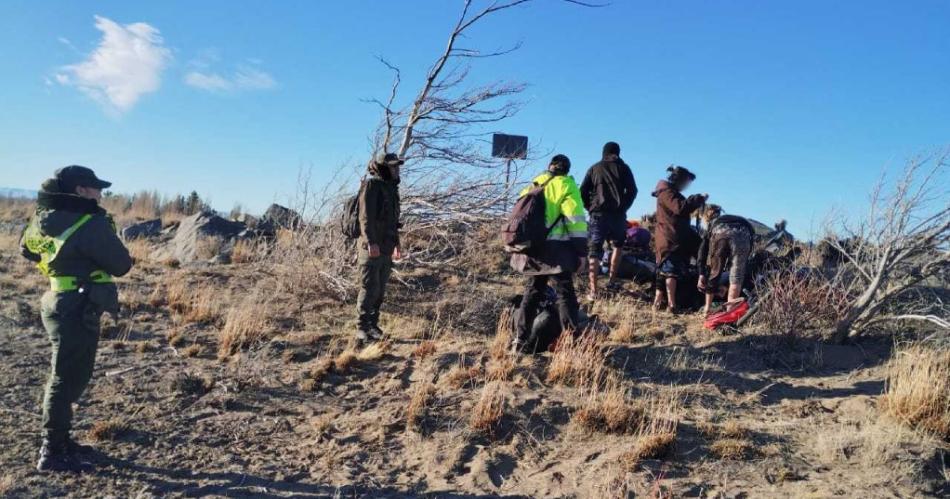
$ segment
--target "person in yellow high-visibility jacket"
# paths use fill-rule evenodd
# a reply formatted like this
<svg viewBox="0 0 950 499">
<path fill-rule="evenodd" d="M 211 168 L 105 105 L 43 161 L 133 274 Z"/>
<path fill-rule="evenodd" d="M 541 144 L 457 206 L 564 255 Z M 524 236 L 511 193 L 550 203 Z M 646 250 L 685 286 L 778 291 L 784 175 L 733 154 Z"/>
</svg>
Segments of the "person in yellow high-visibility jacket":
<svg viewBox="0 0 950 499">
<path fill-rule="evenodd" d="M 586 266 L 588 227 L 580 191 L 574 178 L 569 175 L 571 163 L 567 156 L 559 154 L 553 157 L 546 172 L 535 178 L 532 184 L 521 192 L 522 196 L 537 186 L 544 185 L 546 223 L 550 230 L 542 247 L 528 253 L 513 254 L 511 262 L 512 268 L 529 276 L 521 303 L 514 317 L 516 333 L 512 346 L 517 352 L 532 349 L 536 338 L 531 338 L 532 327 L 549 281 L 552 280 L 557 297 L 557 307 L 562 330 L 576 331 L 578 327 L 579 306 L 574 286 L 573 275 Z"/>
</svg>

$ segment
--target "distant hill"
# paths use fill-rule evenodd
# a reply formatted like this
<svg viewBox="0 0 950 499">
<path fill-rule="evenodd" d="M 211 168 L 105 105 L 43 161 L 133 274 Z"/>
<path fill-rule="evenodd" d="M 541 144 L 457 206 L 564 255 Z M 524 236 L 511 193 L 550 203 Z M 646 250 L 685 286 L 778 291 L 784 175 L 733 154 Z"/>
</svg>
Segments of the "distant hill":
<svg viewBox="0 0 950 499">
<path fill-rule="evenodd" d="M 37 192 L 33 190 L 13 188 L 0 187 L 0 197 L 15 198 L 24 198 L 31 199 L 36 197 Z"/>
</svg>

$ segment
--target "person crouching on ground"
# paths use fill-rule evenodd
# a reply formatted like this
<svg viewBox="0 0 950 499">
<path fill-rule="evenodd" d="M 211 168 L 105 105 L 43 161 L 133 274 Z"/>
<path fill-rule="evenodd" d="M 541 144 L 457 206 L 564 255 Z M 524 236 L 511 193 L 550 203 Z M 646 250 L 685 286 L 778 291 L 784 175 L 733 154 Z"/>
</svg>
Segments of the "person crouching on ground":
<svg viewBox="0 0 950 499">
<path fill-rule="evenodd" d="M 702 217 L 706 225 L 707 229 L 702 238 L 698 258 L 700 274 L 698 288 L 705 293 L 705 301 L 704 314 L 709 314 L 718 283 L 724 271 L 728 268 L 729 287 L 727 297 L 728 302 L 734 302 L 740 298 L 743 284 L 754 243 L 754 228 L 746 218 L 733 215 L 722 215 L 721 207 L 711 203 L 704 208 Z"/>
<path fill-rule="evenodd" d="M 536 317 L 549 280 L 553 280 L 557 305 L 562 331 L 576 331 L 578 327 L 579 306 L 572 276 L 584 267 L 587 248 L 587 223 L 579 189 L 573 177 L 568 175 L 571 164 L 567 156 L 559 154 L 553 157 L 547 171 L 534 179 L 531 186 L 522 191 L 522 196 L 536 186 L 544 185 L 545 210 L 545 223 L 550 230 L 543 246 L 530 254 L 512 254 L 511 265 L 513 269 L 528 276 L 521 305 L 514 314 L 515 335 L 512 341 L 512 351 L 519 352 L 530 348 L 532 326 Z"/>
<path fill-rule="evenodd" d="M 687 274 L 691 258 L 695 254 L 699 244 L 699 236 L 690 225 L 690 215 L 705 204 L 708 194 L 694 194 L 687 198 L 681 193 L 692 184 L 696 176 L 686 168 L 679 166 L 670 166 L 667 170 L 669 174 L 667 179 L 659 181 L 652 195 L 657 198 L 656 205 L 655 238 L 657 273 L 654 309 L 659 310 L 667 299 L 669 312 L 678 312 L 676 299 L 677 281 Z"/>
<path fill-rule="evenodd" d="M 626 214 L 636 198 L 638 190 L 631 169 L 620 157 L 620 146 L 614 142 L 608 142 L 603 147 L 602 160 L 589 169 L 580 188 L 584 205 L 590 215 L 589 226 L 589 285 L 588 300 L 595 301 L 597 294 L 597 280 L 604 251 L 603 246 L 605 242 L 610 242 L 612 249 L 608 285 L 609 290 L 616 286 L 617 271 L 621 260 L 621 251 L 624 244 L 627 226 Z"/>
<path fill-rule="evenodd" d="M 393 261 L 401 259 L 400 239 L 399 235 L 400 201 L 398 188 L 400 181 L 400 168 L 405 162 L 395 154 L 387 153 L 371 160 L 368 166 L 369 177 L 359 194 L 359 217 L 360 233 L 358 262 L 359 266 L 360 286 L 357 302 L 358 325 L 356 335 L 357 342 L 378 341 L 385 335 L 379 327 L 380 310 L 392 269 Z"/>
<path fill-rule="evenodd" d="M 128 251 L 118 237 L 112 219 L 98 204 L 102 197 L 101 190 L 112 185 L 108 182 L 98 179 L 92 170 L 81 166 L 69 166 L 56 171 L 54 177 L 44 182 L 37 196 L 37 208 L 21 238 L 22 256 L 36 263 L 41 272 L 50 279 L 50 288 L 41 299 L 41 318 L 52 344 L 50 373 L 43 400 L 42 432 L 43 440 L 37 467 L 38 471 L 90 471 L 92 467 L 80 459 L 79 454 L 92 454 L 93 448 L 75 442 L 70 435 L 73 415 L 72 406 L 84 392 L 93 374 L 102 313 L 109 312 L 115 316 L 119 310 L 118 293 L 112 277 L 128 274 L 133 263 Z"/>
</svg>

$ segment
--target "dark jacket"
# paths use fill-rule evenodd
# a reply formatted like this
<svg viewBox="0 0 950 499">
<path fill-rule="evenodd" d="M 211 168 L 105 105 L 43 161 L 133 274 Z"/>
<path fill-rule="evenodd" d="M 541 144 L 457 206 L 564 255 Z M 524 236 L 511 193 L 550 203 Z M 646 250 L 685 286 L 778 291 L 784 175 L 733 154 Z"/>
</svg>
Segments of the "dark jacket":
<svg viewBox="0 0 950 499">
<path fill-rule="evenodd" d="M 361 234 L 361 251 L 369 244 L 374 244 L 379 246 L 381 254 L 387 256 L 391 255 L 400 242 L 399 236 L 400 202 L 398 187 L 398 182 L 391 180 L 385 180 L 375 175 L 371 175 L 360 192 L 359 205 L 359 219 Z"/>
<path fill-rule="evenodd" d="M 710 266 L 708 261 L 710 256 L 718 259 L 719 255 L 709 255 L 711 244 L 710 245 L 713 229 L 718 226 L 724 225 L 737 227 L 741 227 L 747 230 L 750 238 L 750 248 L 754 248 L 755 231 L 753 226 L 747 219 L 734 215 L 721 215 L 710 223 L 706 230 L 701 238 L 697 260 L 699 265 L 700 275 L 708 277 Z"/>
<path fill-rule="evenodd" d="M 132 266 L 132 259 L 116 233 L 113 223 L 105 211 L 94 201 L 74 195 L 41 191 L 38 195 L 36 212 L 32 223 L 37 223 L 44 235 L 59 235 L 79 220 L 84 214 L 92 214 L 92 218 L 67 240 L 54 260 L 49 265 L 51 275 L 85 278 L 95 271 L 100 270 L 117 277 L 127 274 Z M 116 312 L 118 305 L 115 284 L 96 284 L 90 290 L 90 297 L 106 310 Z M 21 250 L 24 257 L 35 262 L 40 261 L 40 256 L 33 253 L 28 249 L 21 237 Z"/>
<path fill-rule="evenodd" d="M 671 255 L 677 255 L 687 262 L 696 252 L 700 243 L 698 234 L 690 225 L 690 214 L 703 205 L 705 200 L 699 195 L 692 195 L 686 198 L 666 180 L 660 180 L 657 185 L 652 195 L 657 198 L 656 209 L 656 220 L 654 233 L 657 265 L 661 263 Z"/>
<path fill-rule="evenodd" d="M 634 177 L 630 168 L 622 159 L 615 155 L 608 155 L 601 161 L 593 165 L 588 171 L 583 181 L 580 189 L 584 205 L 589 213 L 621 213 L 625 214 L 632 205 L 638 193 L 638 189 Z"/>
</svg>

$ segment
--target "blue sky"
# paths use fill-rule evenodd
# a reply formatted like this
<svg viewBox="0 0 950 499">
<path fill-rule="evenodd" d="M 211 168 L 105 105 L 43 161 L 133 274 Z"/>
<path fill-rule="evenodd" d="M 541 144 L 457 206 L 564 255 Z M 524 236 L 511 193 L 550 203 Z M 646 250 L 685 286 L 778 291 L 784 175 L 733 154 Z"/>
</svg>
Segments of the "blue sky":
<svg viewBox="0 0 950 499">
<path fill-rule="evenodd" d="M 524 48 L 501 59 L 478 61 L 472 74 L 476 83 L 502 79 L 527 82 L 528 107 L 499 128 L 543 141 L 543 147 L 570 155 L 577 178 L 598 158 L 603 141 L 618 141 L 642 188 L 630 216 L 652 211 L 651 189 L 670 162 L 687 166 L 699 174 L 694 191 L 707 192 L 728 211 L 768 222 L 787 217 L 792 231 L 806 236 L 833 206 L 858 206 L 883 168 L 898 168 L 909 156 L 950 144 L 950 1 L 816 1 L 643 2 L 618 0 L 605 9 L 585 9 L 545 0 L 488 20 L 469 38 L 469 44 L 490 49 L 523 40 Z M 92 166 L 121 192 L 153 188 L 166 193 L 199 191 L 224 211 L 239 201 L 254 212 L 293 194 L 299 169 L 313 165 L 315 182 L 327 182 L 338 166 L 363 164 L 370 152 L 368 138 L 378 119 L 378 110 L 360 99 L 386 96 L 391 76 L 373 57 L 380 54 L 403 69 L 405 90 L 413 90 L 442 45 L 462 2 L 453 0 L 312 2 L 308 1 L 228 1 L 98 2 L 5 0 L 0 11 L 0 186 L 34 188 L 56 167 L 74 163 Z M 109 32 L 113 42 L 105 59 L 90 59 Z M 100 92 L 108 84 L 114 95 Z"/>
</svg>

